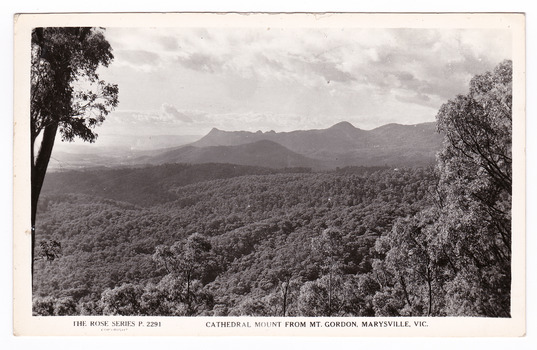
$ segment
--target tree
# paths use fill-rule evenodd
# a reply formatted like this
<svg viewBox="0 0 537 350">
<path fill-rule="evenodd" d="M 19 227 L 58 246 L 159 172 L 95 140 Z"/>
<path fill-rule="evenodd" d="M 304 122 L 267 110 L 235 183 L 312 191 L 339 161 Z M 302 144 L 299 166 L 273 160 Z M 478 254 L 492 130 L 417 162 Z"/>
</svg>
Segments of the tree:
<svg viewBox="0 0 537 350">
<path fill-rule="evenodd" d="M 156 316 L 186 316 L 199 315 L 206 311 L 211 309 L 214 304 L 213 295 L 202 288 L 205 287 L 197 280 L 191 282 L 190 287 L 190 299 L 187 304 L 184 280 L 174 274 L 168 274 L 160 280 L 158 284 L 150 283 L 144 287 L 144 291 L 141 297 L 142 314 Z"/>
<path fill-rule="evenodd" d="M 393 226 L 392 231 L 378 239 L 376 243 L 377 252 L 384 255 L 383 261 L 379 264 L 375 264 L 375 272 L 378 276 L 382 275 L 387 281 L 377 293 L 374 305 L 382 316 L 438 316 L 441 308 L 443 299 L 442 280 L 441 276 L 445 265 L 436 247 L 432 246 L 431 237 L 435 233 L 430 231 L 437 216 L 434 209 L 424 210 L 410 218 L 399 219 Z M 400 299 L 400 303 L 393 303 L 390 299 Z"/>
<path fill-rule="evenodd" d="M 187 238 L 185 242 L 178 241 L 170 247 L 164 246 L 158 246 L 152 258 L 159 266 L 164 267 L 169 277 L 162 280 L 168 280 L 181 287 L 174 287 L 180 295 L 172 298 L 173 301 L 180 302 L 185 305 L 185 310 L 184 314 L 190 316 L 197 312 L 196 308 L 203 301 L 204 302 L 207 298 L 202 291 L 201 285 L 211 276 L 211 272 L 215 269 L 211 243 L 202 235 L 198 233 L 194 233 Z"/>
<path fill-rule="evenodd" d="M 52 261 L 60 257 L 61 253 L 61 245 L 59 242 L 51 240 L 44 240 L 40 242 L 39 247 L 39 253 L 38 255 L 48 261 Z"/>
<path fill-rule="evenodd" d="M 445 285 L 451 314 L 457 314 L 505 317 L 510 315 L 511 257 L 512 137 L 512 61 L 504 61 L 491 72 L 476 76 L 471 80 L 469 94 L 461 95 L 442 106 L 437 116 L 438 130 L 445 135 L 444 147 L 438 158 L 440 206 L 440 211 L 433 242 L 450 259 L 453 278 Z"/>
<path fill-rule="evenodd" d="M 326 282 L 326 309 L 322 314 L 326 316 L 331 316 L 337 309 L 335 298 L 336 291 L 341 283 L 340 271 L 344 258 L 344 242 L 342 234 L 338 229 L 332 228 L 328 228 L 323 231 L 320 236 L 314 238 L 312 241 L 313 250 L 321 256 L 323 260 L 322 270 L 326 277 L 319 279 L 321 286 L 313 284 L 309 286 L 310 290 L 306 287 L 303 289 L 312 295 L 316 294 L 312 291 L 324 290 L 322 284 Z"/>
<path fill-rule="evenodd" d="M 77 314 L 77 305 L 73 298 L 69 297 L 55 298 L 49 296 L 42 298 L 38 297 L 33 299 L 32 314 L 35 316 L 71 316 Z"/>
<path fill-rule="evenodd" d="M 103 292 L 101 298 L 101 302 L 103 306 L 103 315 L 139 315 L 143 314 L 141 302 L 141 298 L 144 291 L 142 286 L 129 283 L 127 283 L 113 289 L 108 289 Z"/>
<path fill-rule="evenodd" d="M 271 293 L 267 295 L 264 299 L 267 305 L 267 315 L 272 316 L 282 316 L 284 317 L 292 315 L 296 310 L 296 301 L 302 283 L 300 277 L 297 277 L 297 272 L 285 267 L 281 267 L 269 272 L 274 283 L 275 287 Z M 292 263 L 296 263 L 296 261 L 292 261 Z M 271 267 L 267 267 L 268 270 Z"/>
<path fill-rule="evenodd" d="M 398 220 L 391 232 L 377 241 L 376 250 L 385 258 L 374 262 L 374 273 L 381 288 L 375 295 L 373 303 L 377 315 L 469 316 L 510 317 L 511 256 L 512 120 L 512 62 L 504 61 L 491 72 L 475 76 L 471 81 L 468 95 L 460 95 L 444 104 L 438 112 L 437 123 L 438 130 L 445 135 L 444 146 L 438 157 L 437 169 L 439 180 L 429 199 L 434 205 L 408 218 Z"/>
<path fill-rule="evenodd" d="M 101 81 L 96 70 L 101 66 L 107 67 L 113 59 L 112 48 L 104 36 L 102 29 L 92 28 L 54 28 L 35 28 L 32 33 L 31 44 L 31 126 L 30 134 L 31 164 L 31 218 L 32 240 L 32 276 L 35 247 L 35 224 L 37 204 L 56 137 L 59 132 L 63 141 L 73 141 L 76 136 L 87 142 L 94 142 L 98 135 L 92 130 L 104 121 L 105 117 L 118 103 L 118 86 Z M 38 142 L 40 147 L 35 150 Z"/>
</svg>

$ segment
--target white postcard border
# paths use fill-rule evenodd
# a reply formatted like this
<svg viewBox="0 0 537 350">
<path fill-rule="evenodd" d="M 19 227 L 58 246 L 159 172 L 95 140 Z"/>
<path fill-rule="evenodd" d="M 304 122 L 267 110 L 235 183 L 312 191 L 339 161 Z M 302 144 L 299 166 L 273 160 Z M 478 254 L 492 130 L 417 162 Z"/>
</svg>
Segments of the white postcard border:
<svg viewBox="0 0 537 350">
<path fill-rule="evenodd" d="M 310 336 L 372 336 L 376 337 L 397 336 L 521 336 L 525 334 L 525 106 L 525 20 L 523 14 L 235 14 L 187 13 L 149 14 L 54 14 L 22 15 L 15 18 L 15 39 L 14 60 L 15 64 L 14 127 L 14 301 L 14 331 L 16 335 L 189 335 L 220 336 L 253 335 Z M 432 318 L 415 317 L 385 318 L 332 318 L 222 317 L 168 317 L 90 316 L 34 317 L 31 312 L 30 241 L 30 210 L 29 121 L 29 89 L 30 35 L 32 28 L 49 26 L 162 27 L 312 27 L 417 28 L 509 28 L 513 34 L 513 165 L 514 171 L 512 228 L 513 232 L 512 289 L 512 317 L 507 319 L 458 317 Z M 279 322 L 280 326 L 255 327 L 255 322 Z M 364 326 L 364 322 L 380 322 L 377 326 Z M 341 322 L 339 326 L 330 327 L 332 322 Z M 227 323 L 213 327 L 214 322 Z M 298 322 L 296 327 L 285 322 Z M 426 322 L 417 325 L 413 322 Z"/>
</svg>

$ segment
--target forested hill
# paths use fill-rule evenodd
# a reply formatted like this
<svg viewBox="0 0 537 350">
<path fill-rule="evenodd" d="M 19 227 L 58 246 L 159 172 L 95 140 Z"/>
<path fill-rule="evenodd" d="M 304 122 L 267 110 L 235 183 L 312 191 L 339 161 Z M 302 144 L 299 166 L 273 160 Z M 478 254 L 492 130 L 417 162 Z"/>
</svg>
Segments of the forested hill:
<svg viewBox="0 0 537 350">
<path fill-rule="evenodd" d="M 255 166 L 260 166 L 278 169 L 281 168 L 296 167 L 325 168 L 330 166 L 318 160 L 312 159 L 294 152 L 275 142 L 267 140 L 260 140 L 251 143 L 229 146 L 210 146 L 204 147 L 186 146 L 171 150 L 164 151 L 158 154 L 139 158 L 135 160 L 138 163 L 156 164 L 173 163 L 190 163 L 194 164 L 207 163 L 226 163 Z"/>
<path fill-rule="evenodd" d="M 310 172 L 309 168 L 292 168 L 276 170 L 264 167 L 245 166 L 233 164 L 207 163 L 205 164 L 167 164 L 155 166 L 132 167 L 109 169 L 103 168 L 51 173 L 47 175 L 42 192 L 46 194 L 59 194 L 74 193 L 91 195 L 130 203 L 142 206 L 152 205 L 176 200 L 180 197 L 169 189 L 216 179 L 223 179 L 249 175 L 261 175 L 274 174 L 280 172 Z"/>
<path fill-rule="evenodd" d="M 146 169 L 61 173 L 51 175 L 40 204 L 38 227 L 41 242 L 56 241 L 61 243 L 61 254 L 51 261 L 40 260 L 36 268 L 36 295 L 53 297 L 38 302 L 54 301 L 68 308 L 61 312 L 99 314 L 114 313 L 229 315 L 300 315 L 306 311 L 322 313 L 307 305 L 308 290 L 326 279 L 326 256 L 312 244 L 332 231 L 337 232 L 342 260 L 338 268 L 337 282 L 353 289 L 368 275 L 376 255 L 374 247 L 377 238 L 389 231 L 396 219 L 414 214 L 423 207 L 422 201 L 434 180 L 431 169 L 393 170 L 385 169 L 351 168 L 331 173 L 279 173 L 266 169 L 213 164 L 190 166 L 182 165 L 151 167 Z M 174 290 L 166 268 L 158 261 L 167 248 L 207 238 L 210 249 L 205 258 L 200 258 L 196 285 L 191 287 L 197 301 L 188 303 L 188 310 L 151 306 L 146 309 L 111 311 L 115 296 L 130 288 L 136 293 L 167 293 Z M 351 298 L 344 303 L 344 287 L 340 289 L 338 311 L 329 311 L 341 315 L 374 314 L 371 301 L 377 287 L 373 284 L 363 291 L 363 303 Z M 162 186 L 161 191 L 167 190 L 168 197 L 160 195 L 147 202 L 145 207 L 134 204 L 141 196 L 148 195 L 155 187 L 140 192 L 143 183 Z M 187 177 L 187 173 L 198 174 L 198 167 L 206 167 L 199 174 L 220 174 L 218 179 Z M 288 286 L 286 307 L 282 312 L 282 286 Z M 142 300 L 154 300 L 148 294 Z M 107 183 L 106 188 L 96 184 Z"/>
</svg>

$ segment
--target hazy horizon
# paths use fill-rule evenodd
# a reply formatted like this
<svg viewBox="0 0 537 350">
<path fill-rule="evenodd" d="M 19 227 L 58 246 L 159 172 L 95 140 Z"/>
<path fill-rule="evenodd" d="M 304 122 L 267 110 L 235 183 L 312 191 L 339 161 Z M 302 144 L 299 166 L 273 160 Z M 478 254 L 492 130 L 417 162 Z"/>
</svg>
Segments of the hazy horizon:
<svg viewBox="0 0 537 350">
<path fill-rule="evenodd" d="M 185 145 L 197 141 L 206 136 L 214 129 L 226 132 L 248 132 L 255 133 L 260 132 L 264 133 L 275 132 L 279 133 L 274 130 L 256 130 L 254 131 L 241 129 L 231 130 L 214 127 L 205 134 L 193 135 L 170 134 L 144 135 L 120 134 L 108 134 L 104 136 L 105 142 L 102 141 L 102 137 L 98 137 L 96 143 L 88 143 L 80 140 L 71 142 L 58 142 L 55 146 L 55 150 L 60 152 L 79 151 L 91 148 L 129 148 L 132 150 L 153 150 Z M 335 125 L 343 123 L 349 123 L 354 127 L 366 131 L 370 131 L 386 125 L 395 123 L 388 123 L 368 129 L 360 128 L 345 120 L 341 120 L 325 128 L 305 129 L 298 129 L 280 132 L 304 131 L 309 130 L 320 130 L 327 129 Z M 415 125 L 424 123 L 408 124 L 396 123 L 402 125 Z M 432 123 L 436 121 L 431 121 L 426 123 Z"/>
</svg>

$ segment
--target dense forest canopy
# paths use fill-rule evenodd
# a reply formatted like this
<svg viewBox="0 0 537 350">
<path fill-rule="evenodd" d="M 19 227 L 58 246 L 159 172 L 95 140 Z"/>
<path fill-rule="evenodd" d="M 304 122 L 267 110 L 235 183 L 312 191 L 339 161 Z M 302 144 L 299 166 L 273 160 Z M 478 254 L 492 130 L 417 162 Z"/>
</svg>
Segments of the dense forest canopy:
<svg viewBox="0 0 537 350">
<path fill-rule="evenodd" d="M 422 207 L 421 203 L 434 182 L 434 174 L 431 168 L 402 170 L 357 168 L 356 172 L 322 173 L 286 173 L 244 175 L 184 185 L 170 184 L 170 192 L 180 197 L 170 202 L 162 196 L 162 203 L 143 206 L 135 204 L 145 197 L 145 190 L 138 193 L 139 197 L 120 202 L 107 198 L 105 191 L 100 197 L 83 194 L 69 194 L 45 193 L 39 221 L 41 230 L 48 240 L 62 242 L 62 255 L 56 260 L 43 260 L 37 265 L 38 275 L 36 294 L 57 298 L 71 298 L 78 304 L 97 303 L 107 289 L 114 290 L 128 284 L 139 287 L 140 298 L 151 288 L 167 290 L 166 284 L 187 285 L 183 270 L 189 262 L 204 265 L 193 268 L 190 289 L 176 298 L 186 298 L 194 293 L 209 296 L 212 304 L 200 306 L 185 305 L 185 314 L 249 314 L 248 308 L 256 306 L 261 314 L 272 312 L 277 316 L 283 312 L 269 300 L 282 294 L 281 289 L 287 290 L 285 315 L 299 315 L 298 300 L 300 288 L 308 283 L 309 289 L 323 282 L 326 274 L 334 275 L 334 281 L 371 272 L 375 240 L 389 229 L 397 217 L 414 214 Z M 183 247 L 194 237 L 203 237 L 207 242 L 200 259 L 185 258 Z M 338 232 L 333 251 L 326 252 L 315 247 L 325 244 L 313 244 L 333 229 Z M 323 266 L 327 254 L 335 261 L 332 267 Z M 103 176 L 114 174 L 116 170 L 102 171 Z M 259 172 L 258 168 L 245 168 L 247 172 Z M 227 166 L 214 164 L 213 169 Z M 155 180 L 154 184 L 157 189 L 161 184 Z M 341 310 L 330 313 L 342 314 Z M 62 177 L 67 174 L 52 174 Z"/>
</svg>

